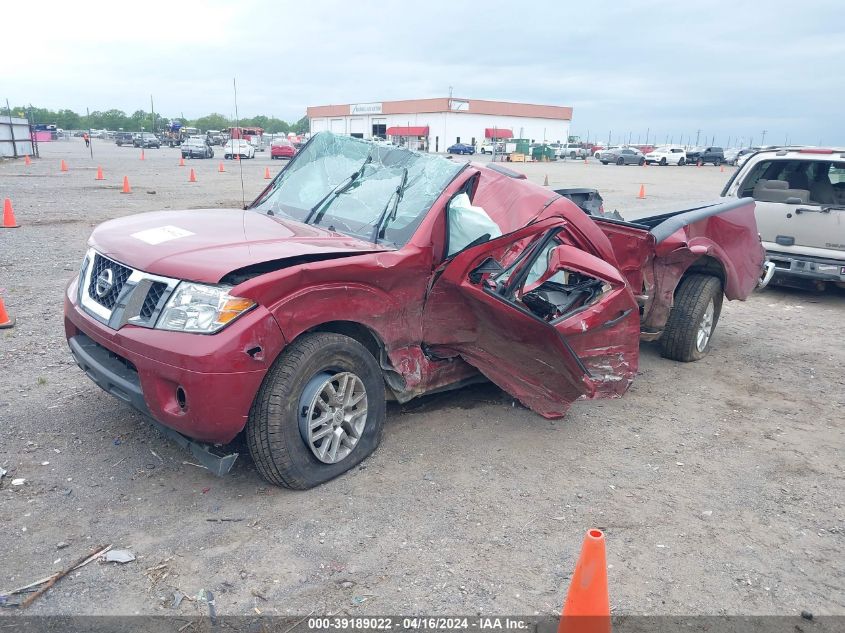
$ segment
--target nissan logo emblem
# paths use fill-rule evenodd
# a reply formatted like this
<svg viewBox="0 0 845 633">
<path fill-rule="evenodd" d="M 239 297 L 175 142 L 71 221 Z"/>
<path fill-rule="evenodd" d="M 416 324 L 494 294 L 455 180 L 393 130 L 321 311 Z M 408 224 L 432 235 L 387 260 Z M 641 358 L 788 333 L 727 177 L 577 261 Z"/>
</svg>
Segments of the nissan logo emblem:
<svg viewBox="0 0 845 633">
<path fill-rule="evenodd" d="M 97 277 L 95 285 L 95 291 L 97 296 L 101 298 L 105 296 L 113 287 L 114 283 L 114 271 L 110 268 L 106 268 Z"/>
</svg>

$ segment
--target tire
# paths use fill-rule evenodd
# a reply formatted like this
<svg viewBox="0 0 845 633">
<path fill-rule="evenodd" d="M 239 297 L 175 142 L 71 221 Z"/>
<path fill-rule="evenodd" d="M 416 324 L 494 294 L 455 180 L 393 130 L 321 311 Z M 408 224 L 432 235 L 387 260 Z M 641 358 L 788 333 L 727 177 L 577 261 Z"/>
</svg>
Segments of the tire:
<svg viewBox="0 0 845 633">
<path fill-rule="evenodd" d="M 682 157 L 681 157 L 678 162 L 677 165 L 679 166 L 683 166 L 685 163 L 685 159 Z"/>
<path fill-rule="evenodd" d="M 625 159 L 621 157 L 616 161 L 617 166 L 618 165 L 624 165 L 625 163 Z"/>
<path fill-rule="evenodd" d="M 661 338 L 661 353 L 663 357 L 683 362 L 699 361 L 709 352 L 712 336 L 719 319 L 723 299 L 721 282 L 716 276 L 701 274 L 692 274 L 683 278 L 675 292 L 674 303 Z M 705 329 L 710 329 L 705 337 L 701 332 Z"/>
<path fill-rule="evenodd" d="M 292 343 L 278 358 L 268 373 L 253 403 L 245 431 L 248 448 L 258 471 L 270 483 L 293 489 L 308 489 L 333 479 L 357 465 L 374 451 L 381 440 L 386 413 L 384 380 L 378 363 L 371 353 L 355 340 L 339 334 L 318 332 L 304 335 Z M 358 378 L 366 396 L 366 417 L 358 439 L 346 456 L 333 463 L 322 461 L 304 438 L 310 417 L 304 417 L 302 412 L 318 414 L 315 405 L 306 403 L 320 400 L 320 384 L 337 374 L 349 372 Z M 333 424 L 330 417 L 324 428 Z"/>
<path fill-rule="evenodd" d="M 639 166 L 643 166 L 645 163 L 645 159 L 643 158 L 641 158 L 638 163 Z"/>
<path fill-rule="evenodd" d="M 713 161 L 714 166 L 717 167 L 721 165 L 721 159 L 718 159 L 718 158 Z"/>
<path fill-rule="evenodd" d="M 665 157 L 662 157 L 660 161 L 660 166 L 665 166 L 667 165 L 667 161 Z"/>
<path fill-rule="evenodd" d="M 572 160 L 576 159 L 576 151 L 575 153 L 574 151 L 570 153 L 570 157 Z"/>
<path fill-rule="evenodd" d="M 224 154 L 224 159 L 227 160 L 231 159 L 231 155 L 229 154 Z"/>
<path fill-rule="evenodd" d="M 608 163 L 608 161 L 602 161 L 600 162 L 604 165 L 607 165 Z"/>
</svg>

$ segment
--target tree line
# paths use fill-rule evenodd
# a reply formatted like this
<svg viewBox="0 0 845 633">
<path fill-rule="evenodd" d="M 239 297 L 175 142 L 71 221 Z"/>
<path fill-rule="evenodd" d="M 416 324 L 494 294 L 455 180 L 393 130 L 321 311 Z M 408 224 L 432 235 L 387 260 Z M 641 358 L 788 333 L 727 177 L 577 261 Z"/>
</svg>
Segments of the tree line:
<svg viewBox="0 0 845 633">
<path fill-rule="evenodd" d="M 69 109 L 54 110 L 29 106 L 11 107 L 11 116 L 27 117 L 32 124 L 54 124 L 59 128 L 66 130 L 102 129 L 116 130 L 121 129 L 135 132 L 142 131 L 163 130 L 171 119 L 160 114 L 139 110 L 129 114 L 117 109 L 102 111 L 94 111 L 89 114 L 79 114 Z M 243 127 L 260 127 L 269 133 L 292 133 L 301 134 L 309 130 L 308 119 L 304 116 L 296 122 L 289 123 L 278 118 L 261 115 L 239 119 L 239 125 Z M 176 116 L 184 125 L 198 128 L 204 131 L 210 129 L 223 130 L 235 125 L 234 121 L 219 113 L 212 113 L 196 119 L 184 119 Z M 4 116 L 10 116 L 9 108 L 1 107 L 0 112 Z"/>
</svg>

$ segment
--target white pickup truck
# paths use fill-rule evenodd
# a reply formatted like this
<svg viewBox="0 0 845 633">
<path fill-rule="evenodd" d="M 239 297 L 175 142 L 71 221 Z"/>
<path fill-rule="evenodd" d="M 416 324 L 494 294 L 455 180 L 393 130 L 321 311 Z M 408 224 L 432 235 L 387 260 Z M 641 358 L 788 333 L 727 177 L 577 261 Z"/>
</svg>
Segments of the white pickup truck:
<svg viewBox="0 0 845 633">
<path fill-rule="evenodd" d="M 728 181 L 721 196 L 735 198 L 753 197 L 756 202 L 756 220 L 768 261 L 774 264 L 774 277 L 771 283 L 822 289 L 830 282 L 845 288 L 845 149 L 798 148 L 792 147 L 765 149 L 752 154 Z"/>
</svg>

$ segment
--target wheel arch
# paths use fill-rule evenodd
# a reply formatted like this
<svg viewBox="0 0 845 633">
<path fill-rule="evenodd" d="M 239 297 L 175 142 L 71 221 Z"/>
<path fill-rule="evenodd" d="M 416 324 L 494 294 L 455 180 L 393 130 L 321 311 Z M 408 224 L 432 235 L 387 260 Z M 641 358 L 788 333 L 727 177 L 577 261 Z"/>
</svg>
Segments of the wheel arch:
<svg viewBox="0 0 845 633">
<path fill-rule="evenodd" d="M 710 255 L 703 255 L 696 260 L 687 268 L 679 279 L 674 290 L 676 294 L 681 281 L 685 278 L 693 274 L 707 274 L 718 278 L 722 285 L 723 294 L 727 280 L 727 276 L 725 268 L 720 260 Z"/>
</svg>

